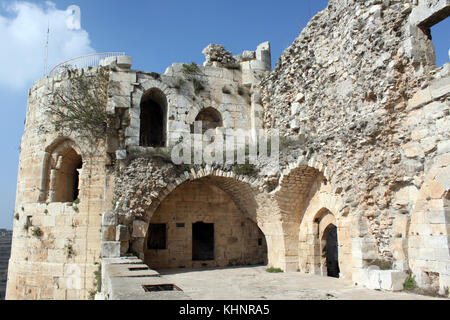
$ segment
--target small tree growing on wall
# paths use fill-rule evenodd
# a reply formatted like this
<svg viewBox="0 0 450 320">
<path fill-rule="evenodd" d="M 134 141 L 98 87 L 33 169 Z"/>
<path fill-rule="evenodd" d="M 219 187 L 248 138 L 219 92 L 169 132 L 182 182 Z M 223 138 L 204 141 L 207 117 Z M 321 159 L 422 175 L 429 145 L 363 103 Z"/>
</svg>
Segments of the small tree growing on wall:
<svg viewBox="0 0 450 320">
<path fill-rule="evenodd" d="M 106 111 L 106 107 L 108 96 L 109 73 L 107 68 L 100 67 L 95 71 L 88 73 L 77 70 L 65 69 L 70 78 L 54 90 L 53 99 L 49 105 L 47 111 L 51 115 L 52 123 L 56 131 L 63 132 L 75 133 L 81 137 L 88 138 L 89 141 L 94 142 L 98 139 L 104 139 L 108 132 L 110 117 Z"/>
</svg>

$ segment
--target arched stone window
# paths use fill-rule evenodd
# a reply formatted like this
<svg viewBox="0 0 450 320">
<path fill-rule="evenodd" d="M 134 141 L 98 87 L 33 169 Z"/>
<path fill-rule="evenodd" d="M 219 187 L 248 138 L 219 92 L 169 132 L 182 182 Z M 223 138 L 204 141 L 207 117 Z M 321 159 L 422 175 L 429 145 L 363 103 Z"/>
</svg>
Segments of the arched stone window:
<svg viewBox="0 0 450 320">
<path fill-rule="evenodd" d="M 197 116 L 194 122 L 202 122 L 202 134 L 204 134 L 207 130 L 212 129 L 218 128 L 219 127 L 223 127 L 223 122 L 222 117 L 219 111 L 218 112 L 215 108 L 210 107 L 203 109 Z M 195 133 L 194 130 L 194 124 L 192 124 L 191 127 L 191 133 Z"/>
<path fill-rule="evenodd" d="M 154 88 L 149 90 L 143 95 L 140 106 L 141 110 L 140 117 L 140 146 L 147 147 L 163 147 L 166 145 L 167 115 L 167 100 L 163 92 L 156 88 Z"/>
<path fill-rule="evenodd" d="M 41 202 L 47 201 L 52 202 L 72 202 L 79 198 L 80 182 L 80 171 L 83 166 L 82 158 L 74 144 L 71 140 L 66 140 L 49 149 L 46 154 L 46 158 L 44 170 L 44 174 L 40 198 Z"/>
</svg>

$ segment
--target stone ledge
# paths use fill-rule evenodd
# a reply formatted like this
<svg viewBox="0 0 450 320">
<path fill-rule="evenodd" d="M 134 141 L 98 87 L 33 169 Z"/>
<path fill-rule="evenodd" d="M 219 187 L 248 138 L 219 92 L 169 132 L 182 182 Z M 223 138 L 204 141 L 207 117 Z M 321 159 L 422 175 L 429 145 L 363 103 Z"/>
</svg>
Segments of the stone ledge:
<svg viewBox="0 0 450 320">
<path fill-rule="evenodd" d="M 367 269 L 360 269 L 359 272 L 354 272 L 353 281 L 357 284 L 368 288 L 374 290 L 399 291 L 403 291 L 403 284 L 407 277 L 406 273 L 402 271 L 392 270 L 379 270 L 377 266 L 372 266 Z"/>
</svg>

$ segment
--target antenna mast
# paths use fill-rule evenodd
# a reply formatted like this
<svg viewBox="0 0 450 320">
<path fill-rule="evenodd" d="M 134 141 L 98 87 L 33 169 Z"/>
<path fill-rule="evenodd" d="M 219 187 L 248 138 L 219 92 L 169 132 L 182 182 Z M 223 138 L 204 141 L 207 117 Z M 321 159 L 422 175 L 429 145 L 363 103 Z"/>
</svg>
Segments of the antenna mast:
<svg viewBox="0 0 450 320">
<path fill-rule="evenodd" d="M 48 72 L 48 55 L 49 37 L 49 31 L 50 33 L 49 26 L 49 21 L 48 23 L 48 27 L 47 32 L 46 43 L 45 50 L 46 50 L 45 54 L 44 71 L 44 76 L 47 76 Z"/>
</svg>

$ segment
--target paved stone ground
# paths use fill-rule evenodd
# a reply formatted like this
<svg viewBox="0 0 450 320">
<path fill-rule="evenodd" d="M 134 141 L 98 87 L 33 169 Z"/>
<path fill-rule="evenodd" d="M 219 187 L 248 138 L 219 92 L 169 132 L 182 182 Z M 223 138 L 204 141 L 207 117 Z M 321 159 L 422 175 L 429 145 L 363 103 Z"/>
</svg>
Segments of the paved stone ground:
<svg viewBox="0 0 450 320">
<path fill-rule="evenodd" d="M 265 266 L 228 268 L 208 270 L 188 270 L 184 269 L 170 270 L 158 270 L 165 281 L 177 285 L 190 297 L 195 300 L 262 300 L 266 299 L 271 300 L 425 300 L 437 298 L 400 292 L 384 292 L 353 286 L 351 281 L 313 275 L 297 273 L 268 273 Z"/>
</svg>

